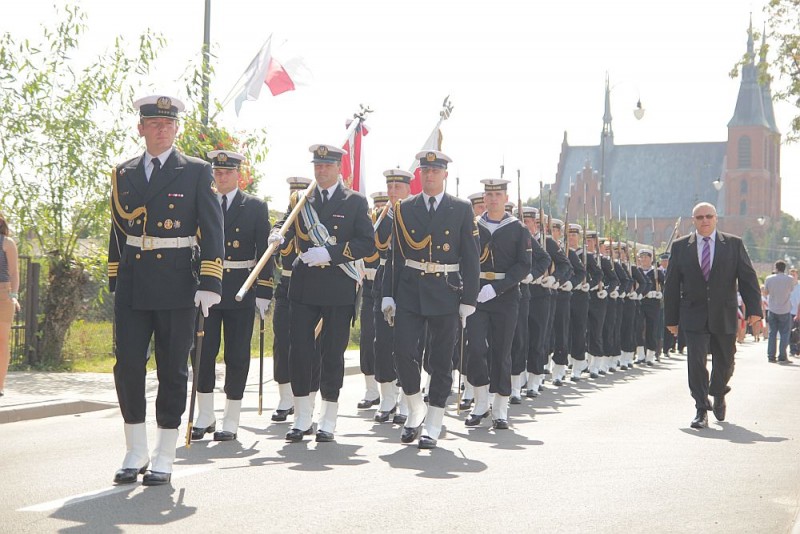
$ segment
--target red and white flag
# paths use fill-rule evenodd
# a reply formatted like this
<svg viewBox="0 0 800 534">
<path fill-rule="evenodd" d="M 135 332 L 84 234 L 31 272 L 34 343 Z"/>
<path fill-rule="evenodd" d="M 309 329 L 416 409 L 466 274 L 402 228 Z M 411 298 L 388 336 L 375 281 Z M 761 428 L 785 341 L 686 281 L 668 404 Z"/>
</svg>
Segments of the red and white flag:
<svg viewBox="0 0 800 534">
<path fill-rule="evenodd" d="M 368 129 L 362 121 L 350 134 L 349 138 L 345 142 L 343 148 L 347 153 L 342 157 L 341 168 L 341 173 L 343 180 L 347 187 L 362 194 L 366 194 L 364 174 L 365 168 L 363 146 L 363 137 L 369 133 Z M 346 121 L 346 127 L 349 128 L 352 120 Z"/>
<path fill-rule="evenodd" d="M 281 47 L 273 45 L 273 36 L 271 35 L 259 51 L 246 70 L 242 77 L 245 80 L 235 99 L 235 109 L 238 117 L 243 102 L 257 100 L 264 85 L 268 87 L 274 97 L 288 91 L 293 91 L 299 85 L 304 85 L 308 82 L 310 74 L 301 57 L 285 54 Z"/>
<path fill-rule="evenodd" d="M 441 151 L 442 141 L 443 139 L 440 127 L 441 121 L 439 121 L 419 151 L 426 150 L 436 150 Z M 410 187 L 410 191 L 412 195 L 422 192 L 421 178 L 420 173 L 419 162 L 416 158 L 410 167 L 409 171 L 413 173 L 415 177 L 411 180 Z"/>
</svg>

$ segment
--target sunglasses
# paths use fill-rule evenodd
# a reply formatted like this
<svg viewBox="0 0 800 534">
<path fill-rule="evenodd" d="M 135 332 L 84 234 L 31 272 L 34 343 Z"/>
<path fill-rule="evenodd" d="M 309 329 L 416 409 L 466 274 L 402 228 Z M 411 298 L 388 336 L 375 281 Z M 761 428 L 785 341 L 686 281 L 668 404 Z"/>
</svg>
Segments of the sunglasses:
<svg viewBox="0 0 800 534">
<path fill-rule="evenodd" d="M 698 221 L 702 221 L 705 217 L 705 219 L 710 220 L 714 218 L 716 214 L 708 214 L 702 215 L 695 215 L 694 218 Z"/>
</svg>

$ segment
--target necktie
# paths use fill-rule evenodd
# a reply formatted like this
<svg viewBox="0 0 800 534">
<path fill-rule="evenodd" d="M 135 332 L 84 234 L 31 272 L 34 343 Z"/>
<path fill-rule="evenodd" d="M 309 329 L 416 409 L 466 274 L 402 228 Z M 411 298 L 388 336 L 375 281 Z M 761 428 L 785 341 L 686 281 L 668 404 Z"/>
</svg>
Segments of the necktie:
<svg viewBox="0 0 800 534">
<path fill-rule="evenodd" d="M 709 280 L 711 265 L 710 238 L 711 237 L 703 237 L 704 242 L 701 259 L 701 267 L 705 281 Z"/>
<path fill-rule="evenodd" d="M 429 205 L 429 218 L 431 218 L 432 219 L 436 209 L 435 206 L 436 198 L 431 196 L 428 201 Z"/>
<path fill-rule="evenodd" d="M 227 214 L 228 206 L 227 195 L 223 195 L 222 200 L 222 207 L 223 217 Z"/>
<path fill-rule="evenodd" d="M 324 206 L 328 201 L 329 192 L 327 189 L 323 189 L 325 190 L 322 190 L 322 204 L 320 205 Z"/>
<path fill-rule="evenodd" d="M 159 159 L 157 158 L 153 158 L 152 161 L 153 168 L 150 175 L 148 182 L 152 181 L 154 178 L 158 173 L 161 167 L 161 163 Z"/>
</svg>

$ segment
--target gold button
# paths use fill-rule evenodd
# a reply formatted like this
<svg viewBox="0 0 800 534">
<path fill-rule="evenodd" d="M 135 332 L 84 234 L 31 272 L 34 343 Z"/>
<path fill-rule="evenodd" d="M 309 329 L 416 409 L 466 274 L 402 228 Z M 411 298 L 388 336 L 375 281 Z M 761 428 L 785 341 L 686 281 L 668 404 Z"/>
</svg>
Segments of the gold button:
<svg viewBox="0 0 800 534">
<path fill-rule="evenodd" d="M 125 205 L 125 209 L 128 210 L 129 208 L 129 206 L 127 205 Z"/>
<path fill-rule="evenodd" d="M 169 209 L 174 209 L 175 205 L 174 207 L 174 204 L 169 204 Z"/>
<path fill-rule="evenodd" d="M 413 230 L 412 228 L 411 233 L 414 234 L 415 232 L 414 228 Z"/>
<path fill-rule="evenodd" d="M 437 245 L 436 249 L 437 247 L 437 249 L 441 249 L 441 246 Z"/>
<path fill-rule="evenodd" d="M 334 230 L 337 230 L 338 228 L 338 226 L 336 225 L 333 226 Z"/>
<path fill-rule="evenodd" d="M 436 273 L 436 277 L 440 277 L 441 273 Z"/>
<path fill-rule="evenodd" d="M 231 269 L 227 268 L 229 269 L 226 269 L 226 272 L 231 272 Z"/>
<path fill-rule="evenodd" d="M 230 260 L 233 258 L 230 256 L 228 256 L 227 259 Z"/>
<path fill-rule="evenodd" d="M 231 242 L 227 242 L 227 246 L 231 246 Z"/>
<path fill-rule="evenodd" d="M 157 225 L 159 228 L 163 226 L 163 223 L 159 221 L 157 224 Z"/>
<path fill-rule="evenodd" d="M 156 255 L 157 259 L 161 259 L 162 257 L 163 256 L 159 253 Z"/>
<path fill-rule="evenodd" d="M 136 222 L 139 226 L 140 224 L 141 226 L 142 222 L 141 220 L 137 220 Z"/>
<path fill-rule="evenodd" d="M 236 228 L 235 231 L 236 232 L 238 233 L 240 231 L 239 228 Z"/>
<path fill-rule="evenodd" d="M 449 233 L 449 230 L 445 230 L 445 235 L 449 235 L 450 231 Z"/>
<path fill-rule="evenodd" d="M 420 272 L 420 276 L 424 276 L 426 274 L 424 272 Z"/>
<path fill-rule="evenodd" d="M 140 259 L 141 258 L 141 254 L 137 253 L 135 257 L 136 259 Z"/>
</svg>

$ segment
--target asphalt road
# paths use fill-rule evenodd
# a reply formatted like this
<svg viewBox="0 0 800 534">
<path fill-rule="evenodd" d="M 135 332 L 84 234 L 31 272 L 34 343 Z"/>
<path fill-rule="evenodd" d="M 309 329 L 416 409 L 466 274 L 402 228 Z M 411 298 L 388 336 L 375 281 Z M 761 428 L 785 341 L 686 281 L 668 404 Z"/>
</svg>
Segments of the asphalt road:
<svg viewBox="0 0 800 534">
<path fill-rule="evenodd" d="M 358 411 L 355 406 L 363 392 L 363 380 L 357 375 L 346 376 L 335 443 L 286 444 L 282 438 L 290 424 L 270 424 L 269 415 L 277 394 L 270 388 L 264 415 L 257 416 L 255 387 L 248 387 L 238 443 L 195 442 L 190 449 L 180 448 L 171 486 L 146 488 L 139 484 L 115 487 L 110 482 L 124 455 L 122 421 L 117 409 L 0 424 L 0 532 L 139 532 L 159 525 L 164 532 L 213 532 L 228 529 L 239 532 L 450 532 L 505 532 L 517 530 L 548 532 L 800 532 L 796 524 L 800 501 L 800 359 L 791 365 L 767 364 L 764 342 L 741 345 L 728 402 L 728 420 L 698 432 L 688 427 L 695 411 L 687 388 L 684 356 L 665 359 L 654 367 L 616 373 L 612 377 L 556 388 L 548 383 L 541 397 L 510 408 L 512 430 L 494 432 L 488 425 L 468 430 L 452 408 L 445 417 L 447 433 L 433 452 L 399 443 L 399 427 L 372 423 L 373 410 Z M 149 431 L 156 427 L 150 405 Z M 216 401 L 221 418 L 222 394 Z"/>
</svg>

